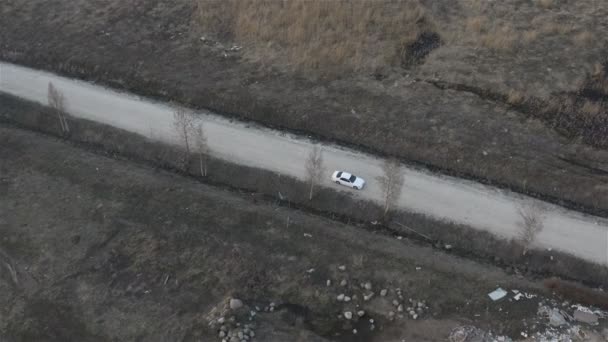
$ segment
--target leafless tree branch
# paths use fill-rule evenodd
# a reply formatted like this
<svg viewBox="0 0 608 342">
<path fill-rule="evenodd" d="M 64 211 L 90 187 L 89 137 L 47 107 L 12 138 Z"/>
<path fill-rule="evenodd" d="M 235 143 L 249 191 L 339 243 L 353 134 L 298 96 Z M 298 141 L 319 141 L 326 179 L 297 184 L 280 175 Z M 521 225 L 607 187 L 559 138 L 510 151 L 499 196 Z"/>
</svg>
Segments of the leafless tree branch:
<svg viewBox="0 0 608 342">
<path fill-rule="evenodd" d="M 313 199 L 315 189 L 318 185 L 322 178 L 324 171 L 322 149 L 318 146 L 314 146 L 310 152 L 307 158 L 305 165 L 306 172 L 309 185 L 309 200 Z"/>
<path fill-rule="evenodd" d="M 396 160 L 388 160 L 384 162 L 382 169 L 384 174 L 377 179 L 381 186 L 384 210 L 383 211 L 385 217 L 396 204 L 401 194 L 402 187 L 404 182 L 403 174 L 400 168 L 400 163 Z"/>
<path fill-rule="evenodd" d="M 524 248 L 523 252 L 524 256 L 529 250 L 537 237 L 544 227 L 543 215 L 546 209 L 538 202 L 533 202 L 523 205 L 518 211 L 520 217 L 519 228 L 520 226 L 519 234 L 519 238 Z"/>
<path fill-rule="evenodd" d="M 207 138 L 204 132 L 204 128 L 202 123 L 199 123 L 194 130 L 194 141 L 196 152 L 199 157 L 199 165 L 200 175 L 203 177 L 207 176 L 207 162 L 209 154 L 209 150 L 207 142 Z"/>
<path fill-rule="evenodd" d="M 185 168 L 187 167 L 191 152 L 190 141 L 191 134 L 192 134 L 194 118 L 192 114 L 181 108 L 179 108 L 174 111 L 174 127 L 176 131 L 182 145 L 184 149 L 184 157 L 182 163 L 182 167 Z"/>
<path fill-rule="evenodd" d="M 68 123 L 65 112 L 66 108 L 65 102 L 65 98 L 61 92 L 49 81 L 47 95 L 48 101 L 48 105 L 51 107 L 58 117 L 60 123 L 62 134 L 67 135 L 70 131 Z"/>
</svg>

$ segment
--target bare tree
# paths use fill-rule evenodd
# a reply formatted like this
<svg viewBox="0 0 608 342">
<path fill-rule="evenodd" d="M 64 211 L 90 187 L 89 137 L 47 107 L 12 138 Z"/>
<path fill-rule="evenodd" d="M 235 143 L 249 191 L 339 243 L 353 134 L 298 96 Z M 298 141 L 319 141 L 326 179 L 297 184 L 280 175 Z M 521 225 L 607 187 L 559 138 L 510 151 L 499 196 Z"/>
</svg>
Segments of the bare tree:
<svg viewBox="0 0 608 342">
<path fill-rule="evenodd" d="M 204 132 L 203 124 L 199 123 L 194 130 L 194 143 L 196 152 L 199 157 L 199 164 L 200 174 L 203 178 L 207 176 L 207 162 L 209 154 L 209 150 L 207 142 L 207 138 Z"/>
<path fill-rule="evenodd" d="M 324 172 L 322 149 L 318 146 L 314 146 L 310 152 L 307 158 L 305 166 L 306 171 L 307 175 L 307 179 L 309 183 L 309 200 L 312 200 L 314 193 L 315 189 L 319 183 L 321 179 Z"/>
<path fill-rule="evenodd" d="M 518 211 L 521 220 L 519 223 L 519 239 L 523 247 L 523 254 L 525 255 L 529 250 L 538 235 L 544 227 L 543 216 L 545 209 L 539 202 L 532 202 L 521 207 Z"/>
<path fill-rule="evenodd" d="M 186 167 L 190 156 L 190 140 L 193 124 L 194 119 L 192 114 L 183 109 L 179 108 L 174 111 L 174 126 L 185 151 L 184 156 L 182 163 L 183 163 L 182 167 Z"/>
<path fill-rule="evenodd" d="M 401 171 L 399 162 L 396 160 L 386 160 L 383 165 L 382 169 L 383 171 L 383 175 L 377 178 L 380 184 L 382 192 L 382 196 L 384 208 L 383 212 L 385 217 L 394 206 L 399 199 L 404 181 L 403 175 Z"/>
<path fill-rule="evenodd" d="M 66 110 L 65 99 L 62 93 L 49 81 L 47 95 L 48 101 L 48 105 L 51 107 L 58 117 L 60 123 L 62 134 L 66 135 L 69 134 L 69 127 L 66 116 L 65 111 Z"/>
</svg>

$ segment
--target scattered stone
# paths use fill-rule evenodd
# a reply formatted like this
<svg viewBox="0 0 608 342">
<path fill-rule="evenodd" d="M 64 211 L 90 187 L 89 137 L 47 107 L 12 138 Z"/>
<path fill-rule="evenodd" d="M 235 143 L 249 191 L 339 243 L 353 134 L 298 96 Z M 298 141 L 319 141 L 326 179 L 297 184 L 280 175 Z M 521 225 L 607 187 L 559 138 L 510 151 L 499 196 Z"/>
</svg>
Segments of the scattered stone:
<svg viewBox="0 0 608 342">
<path fill-rule="evenodd" d="M 220 337 L 218 338 L 222 338 L 226 337 L 226 335 L 225 331 L 220 331 L 218 336 Z"/>
<path fill-rule="evenodd" d="M 308 273 L 309 273 L 309 274 L 314 272 L 316 270 L 314 268 L 311 268 L 305 272 Z"/>
<path fill-rule="evenodd" d="M 344 296 L 344 302 L 350 302 L 351 301 L 351 297 L 347 296 Z"/>
<path fill-rule="evenodd" d="M 413 310 L 410 310 L 409 313 L 412 317 L 413 316 L 417 313 Z"/>
<path fill-rule="evenodd" d="M 393 320 L 395 315 L 396 314 L 392 311 L 391 310 L 388 314 L 390 320 Z"/>
<path fill-rule="evenodd" d="M 371 282 L 367 282 L 364 284 L 364 288 L 369 291 L 373 290 L 372 289 L 372 285 Z"/>
<path fill-rule="evenodd" d="M 395 298 L 392 302 L 393 306 L 397 307 L 398 305 L 399 307 L 399 303 Z"/>
<path fill-rule="evenodd" d="M 483 341 L 485 336 L 483 332 L 477 328 L 472 326 L 464 326 L 458 327 L 453 329 L 450 333 L 448 339 L 451 342 L 479 341 Z"/>
<path fill-rule="evenodd" d="M 347 311 L 345 312 L 344 313 L 344 317 L 348 320 L 352 319 L 353 314 L 351 313 L 353 312 Z"/>
<path fill-rule="evenodd" d="M 240 299 L 232 298 L 231 300 L 230 298 L 229 306 L 231 310 L 237 310 L 243 307 L 243 303 Z"/>
<path fill-rule="evenodd" d="M 418 316 L 419 315 L 415 314 L 411 317 L 415 320 L 416 320 Z"/>
<path fill-rule="evenodd" d="M 398 313 L 399 312 L 403 312 L 403 305 L 401 304 L 399 304 L 397 308 Z"/>
<path fill-rule="evenodd" d="M 388 290 L 387 289 L 383 289 L 380 291 L 380 295 L 383 297 L 384 297 L 388 294 Z"/>
<path fill-rule="evenodd" d="M 357 334 L 357 329 L 354 329 L 352 330 L 353 334 Z"/>
<path fill-rule="evenodd" d="M 326 282 L 326 286 L 329 286 L 327 287 L 331 286 L 331 280 L 328 279 Z"/>
<path fill-rule="evenodd" d="M 558 327 L 567 324 L 567 323 L 564 317 L 559 311 L 558 309 L 553 309 L 549 315 L 549 323 L 551 326 Z"/>
<path fill-rule="evenodd" d="M 347 283 L 346 279 L 342 279 L 341 283 L 340 281 L 340 286 L 344 287 L 345 285 L 346 287 Z"/>
<path fill-rule="evenodd" d="M 363 317 L 365 315 L 365 311 L 363 310 L 359 310 L 357 313 L 357 314 L 359 317 Z"/>
<path fill-rule="evenodd" d="M 590 324 L 597 324 L 598 322 L 598 316 L 593 313 L 582 311 L 580 310 L 576 310 L 573 315 L 574 319 L 580 322 Z"/>
<path fill-rule="evenodd" d="M 223 324 L 225 322 L 225 318 L 224 317 L 220 317 L 217 321 L 219 324 Z"/>
<path fill-rule="evenodd" d="M 346 266 L 345 265 L 341 265 L 337 268 L 341 271 L 345 271 L 346 270 Z"/>
<path fill-rule="evenodd" d="M 340 294 L 337 296 L 337 300 L 340 301 L 344 301 L 345 296 L 344 294 Z"/>
<path fill-rule="evenodd" d="M 365 295 L 365 293 L 363 297 L 364 301 L 368 301 L 369 300 L 374 296 L 374 292 L 372 292 L 370 293 Z"/>
</svg>

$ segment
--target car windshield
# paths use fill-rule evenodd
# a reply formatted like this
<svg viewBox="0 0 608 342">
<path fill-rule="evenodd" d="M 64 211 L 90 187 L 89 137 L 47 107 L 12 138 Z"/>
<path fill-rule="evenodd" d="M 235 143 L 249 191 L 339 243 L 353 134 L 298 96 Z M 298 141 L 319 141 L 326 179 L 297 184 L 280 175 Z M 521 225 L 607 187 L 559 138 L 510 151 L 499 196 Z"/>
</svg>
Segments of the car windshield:
<svg viewBox="0 0 608 342">
<path fill-rule="evenodd" d="M 349 179 L 350 182 L 353 183 L 354 183 L 357 178 L 356 176 L 352 175 L 351 176 Z"/>
<path fill-rule="evenodd" d="M 341 171 L 337 173 L 336 176 L 337 178 L 341 177 L 342 173 Z"/>
</svg>

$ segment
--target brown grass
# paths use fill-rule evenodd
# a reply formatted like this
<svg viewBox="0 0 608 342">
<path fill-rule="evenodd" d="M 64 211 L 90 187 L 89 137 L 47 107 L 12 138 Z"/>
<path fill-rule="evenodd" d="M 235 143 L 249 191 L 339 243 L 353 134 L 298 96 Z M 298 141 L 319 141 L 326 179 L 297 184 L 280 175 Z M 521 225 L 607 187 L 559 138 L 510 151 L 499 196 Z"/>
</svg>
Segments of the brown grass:
<svg viewBox="0 0 608 342">
<path fill-rule="evenodd" d="M 592 75 L 594 77 L 603 77 L 605 72 L 605 70 L 604 66 L 600 63 L 596 62 L 593 66 Z"/>
<path fill-rule="evenodd" d="M 512 105 L 519 105 L 523 103 L 525 99 L 525 96 L 523 92 L 516 90 L 511 89 L 513 90 L 510 90 L 507 96 L 507 102 Z"/>
<path fill-rule="evenodd" d="M 574 28 L 571 24 L 567 24 L 555 22 L 553 21 L 548 21 L 550 22 L 545 22 L 540 28 L 541 33 L 548 35 L 558 34 L 561 35 L 570 34 L 574 29 Z M 533 25 L 535 21 L 536 20 L 533 20 Z"/>
<path fill-rule="evenodd" d="M 524 32 L 522 36 L 522 37 L 524 43 L 529 44 L 537 40 L 539 36 L 539 32 L 536 30 L 529 30 L 525 32 Z"/>
<path fill-rule="evenodd" d="M 538 0 L 537 2 L 539 6 L 545 9 L 551 8 L 554 4 L 554 0 Z"/>
<path fill-rule="evenodd" d="M 487 17 L 483 16 L 474 16 L 476 17 L 471 17 L 466 20 L 466 24 L 465 24 L 467 33 L 468 32 L 476 33 L 480 34 L 484 30 L 486 26 L 488 21 Z"/>
<path fill-rule="evenodd" d="M 594 36 L 591 32 L 587 31 L 585 31 L 574 35 L 573 40 L 576 45 L 583 46 L 587 46 L 591 44 L 594 40 Z"/>
<path fill-rule="evenodd" d="M 608 294 L 590 289 L 574 283 L 565 281 L 555 278 L 551 278 L 544 281 L 544 286 L 559 295 L 565 299 L 584 305 L 595 306 L 604 309 L 608 309 Z"/>
<path fill-rule="evenodd" d="M 480 41 L 482 45 L 488 48 L 495 50 L 506 51 L 510 51 L 514 49 L 515 44 L 519 37 L 519 33 L 513 29 L 512 25 L 505 25 L 500 27 L 496 27 L 486 34 L 482 35 Z"/>
<path fill-rule="evenodd" d="M 602 106 L 600 102 L 598 102 L 587 100 L 583 105 L 581 109 L 582 113 L 587 115 L 594 116 L 600 114 L 602 110 Z"/>
<path fill-rule="evenodd" d="M 395 65 L 399 63 L 405 48 L 414 41 L 422 33 L 432 29 L 432 25 L 423 8 L 416 0 L 375 1 L 371 0 L 350 1 L 342 0 L 294 0 L 286 1 L 264 0 L 198 0 L 198 21 L 205 34 L 214 34 L 229 38 L 244 46 L 244 51 L 250 58 L 267 61 L 279 60 L 293 66 L 317 69 L 323 67 L 357 69 L 372 68 L 388 64 Z"/>
</svg>

